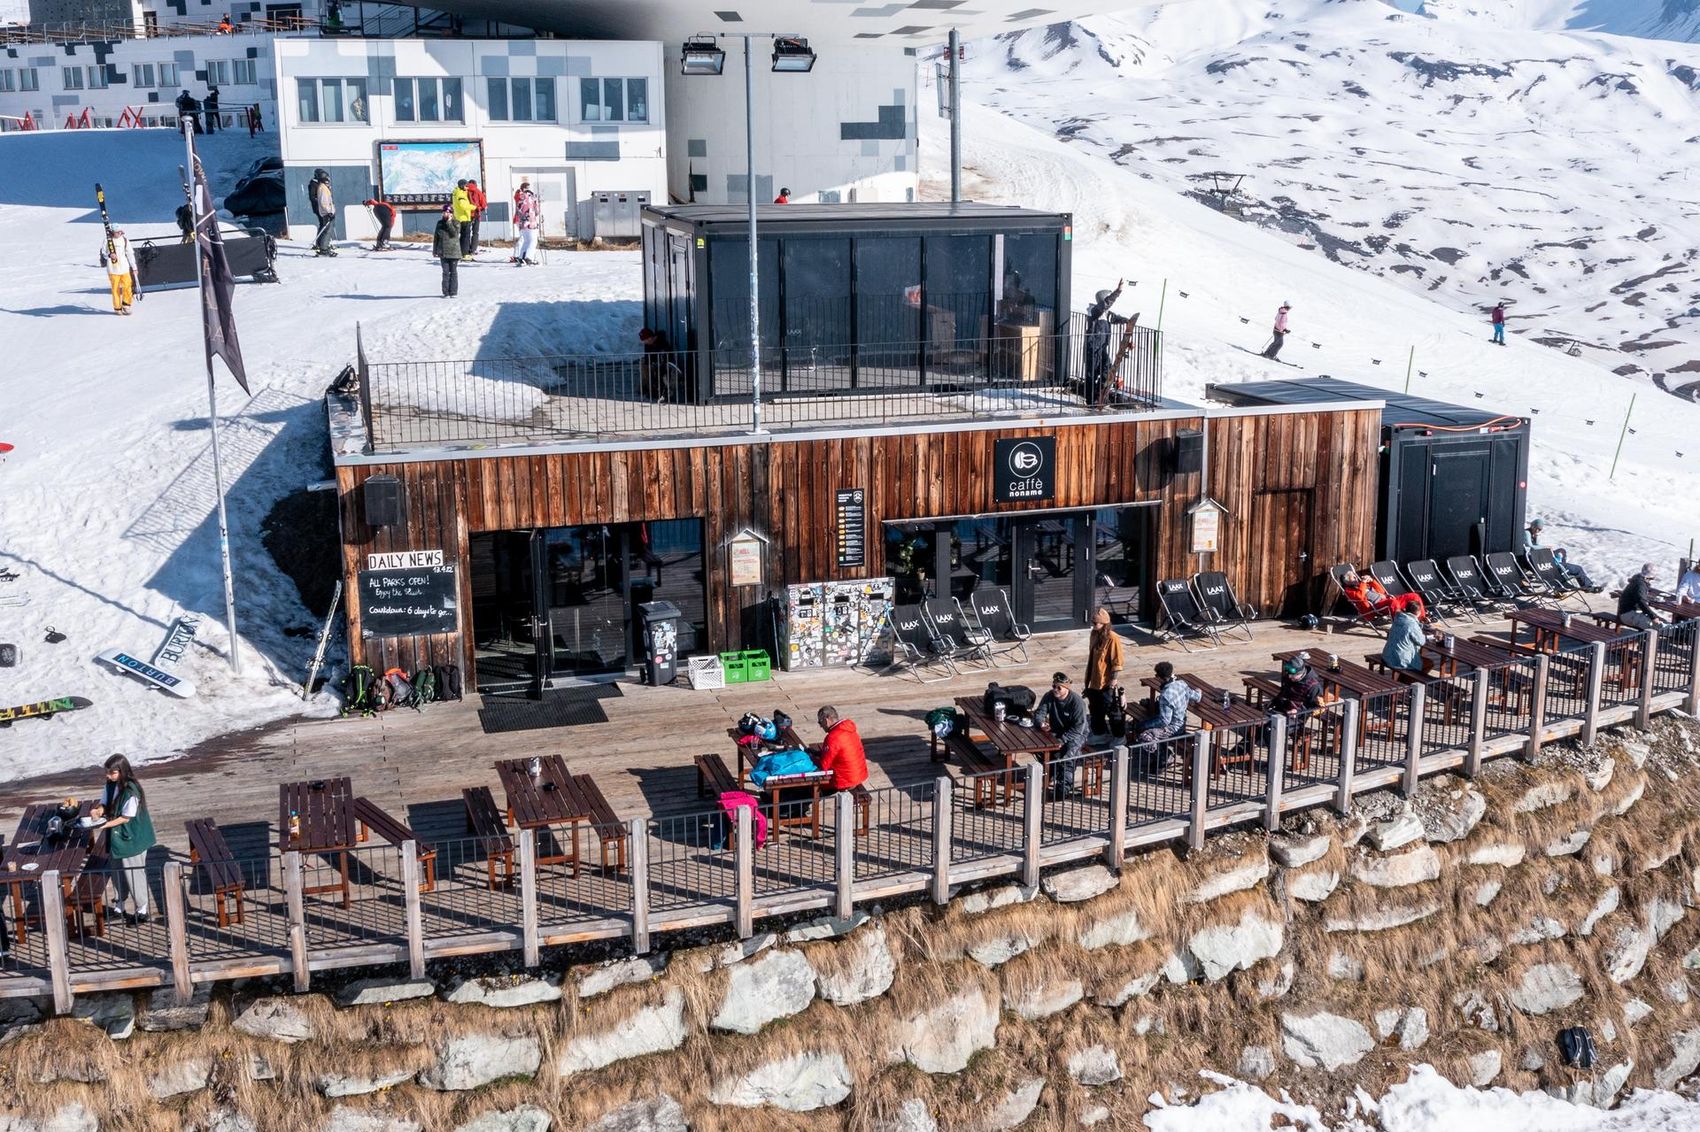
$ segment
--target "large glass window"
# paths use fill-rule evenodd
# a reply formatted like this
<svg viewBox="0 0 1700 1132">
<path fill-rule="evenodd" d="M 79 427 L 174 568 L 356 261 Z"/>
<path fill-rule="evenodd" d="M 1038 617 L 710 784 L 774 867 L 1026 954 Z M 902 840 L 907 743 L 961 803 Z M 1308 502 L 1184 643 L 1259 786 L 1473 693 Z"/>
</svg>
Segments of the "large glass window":
<svg viewBox="0 0 1700 1132">
<path fill-rule="evenodd" d="M 892 577 L 895 583 L 895 602 L 900 605 L 918 603 L 935 594 L 936 590 L 938 540 L 932 523 L 918 524 L 889 524 L 884 527 L 884 546 L 885 574 Z"/>
<path fill-rule="evenodd" d="M 62 67 L 63 77 L 63 86 L 65 90 L 81 90 L 83 86 L 83 72 L 81 67 L 73 66 Z"/>
<path fill-rule="evenodd" d="M 921 240 L 917 237 L 880 237 L 856 239 L 854 251 L 856 286 L 856 337 L 859 347 L 858 386 L 914 384 L 920 380 L 921 304 Z"/>
<path fill-rule="evenodd" d="M 924 324 L 926 341 L 931 352 L 954 351 L 960 344 L 967 346 L 985 337 L 985 321 L 990 312 L 991 236 L 930 236 L 925 238 Z"/>
<path fill-rule="evenodd" d="M 306 124 L 364 123 L 368 121 L 366 79 L 340 78 L 304 78 L 297 78 L 298 116 L 300 122 Z"/>
<path fill-rule="evenodd" d="M 174 62 L 158 64 L 158 86 L 162 89 L 177 88 L 179 80 L 179 65 Z"/>
<path fill-rule="evenodd" d="M 22 92 L 33 92 L 39 90 L 39 77 L 37 69 L 33 67 L 27 67 L 18 69 L 18 90 Z"/>
<path fill-rule="evenodd" d="M 784 335 L 786 388 L 801 389 L 848 388 L 853 337 L 850 319 L 850 240 L 790 238 L 783 242 Z"/>
<path fill-rule="evenodd" d="M 155 70 L 153 64 L 134 64 L 132 68 L 132 85 L 138 89 L 155 87 Z"/>
<path fill-rule="evenodd" d="M 1107 607 L 1116 623 L 1148 620 L 1144 598 L 1152 583 L 1151 572 L 1152 524 L 1155 508 L 1131 506 L 1099 509 L 1093 512 L 1094 559 L 1093 605 Z"/>
<path fill-rule="evenodd" d="M 231 61 L 231 82 L 236 85 L 256 85 L 256 62 L 252 59 L 239 59 Z"/>
<path fill-rule="evenodd" d="M 1009 235 L 1002 239 L 1003 275 L 998 301 L 998 317 L 1014 322 L 1054 327 L 1057 298 L 1057 237 L 1052 234 Z"/>
<path fill-rule="evenodd" d="M 461 80 L 457 78 L 396 78 L 394 82 L 395 118 L 399 122 L 444 122 L 463 123 L 465 119 Z"/>
<path fill-rule="evenodd" d="M 494 121 L 527 122 L 557 122 L 555 80 L 551 78 L 507 78 L 491 77 L 487 79 L 488 117 Z"/>
<path fill-rule="evenodd" d="M 580 78 L 580 119 L 585 122 L 610 122 L 643 123 L 648 122 L 647 95 L 647 78 L 593 78 Z"/>
<path fill-rule="evenodd" d="M 87 81 L 88 89 L 106 89 L 108 85 L 108 77 L 104 64 L 87 67 Z"/>
<path fill-rule="evenodd" d="M 747 239 L 714 239 L 709 246 L 712 287 L 712 338 L 717 355 L 715 361 L 717 374 L 723 366 L 747 367 L 749 344 L 749 280 Z M 780 345 L 780 323 L 777 299 L 778 291 L 779 249 L 777 240 L 760 238 L 758 252 L 762 299 L 760 312 L 763 353 Z"/>
</svg>

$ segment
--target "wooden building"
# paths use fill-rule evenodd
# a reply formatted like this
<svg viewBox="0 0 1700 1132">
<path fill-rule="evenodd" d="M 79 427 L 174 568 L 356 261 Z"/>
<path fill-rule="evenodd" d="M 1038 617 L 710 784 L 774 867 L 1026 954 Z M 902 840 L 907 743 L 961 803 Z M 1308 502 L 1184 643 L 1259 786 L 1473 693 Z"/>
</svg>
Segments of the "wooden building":
<svg viewBox="0 0 1700 1132">
<path fill-rule="evenodd" d="M 789 431 L 385 452 L 354 402 L 330 399 L 353 662 L 412 670 L 426 664 L 459 664 L 468 688 L 625 671 L 634 655 L 635 605 L 662 597 L 683 609 L 682 653 L 772 647 L 771 598 L 791 583 L 894 576 L 900 600 L 948 590 L 960 597 L 982 584 L 1008 589 L 1016 612 L 1040 631 L 1084 624 L 1098 602 L 1109 600 L 1121 617 L 1151 623 L 1155 581 L 1225 569 L 1243 599 L 1270 614 L 1309 611 L 1320 592 L 1319 580 L 1332 562 L 1364 560 L 1375 546 L 1377 447 L 1382 409 L 1376 402 L 1209 410 L 1059 412 L 890 424 L 795 426 Z M 1207 497 L 1221 506 L 1217 550 L 1195 554 L 1193 508 Z M 433 607 L 429 588 L 405 590 L 409 568 L 436 573 L 447 588 Z M 404 586 L 392 592 L 425 595 L 418 605 L 374 599 L 373 577 Z"/>
</svg>

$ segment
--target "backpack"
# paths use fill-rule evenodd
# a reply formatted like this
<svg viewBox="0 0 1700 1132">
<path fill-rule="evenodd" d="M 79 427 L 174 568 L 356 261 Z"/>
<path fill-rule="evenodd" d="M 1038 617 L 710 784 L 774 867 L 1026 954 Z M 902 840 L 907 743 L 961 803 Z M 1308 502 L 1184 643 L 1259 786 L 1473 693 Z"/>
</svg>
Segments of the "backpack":
<svg viewBox="0 0 1700 1132">
<path fill-rule="evenodd" d="M 946 738 L 954 732 L 966 728 L 966 720 L 952 707 L 939 707 L 928 712 L 925 721 L 930 731 L 939 738 Z"/>
<path fill-rule="evenodd" d="M 344 694 L 345 702 L 342 714 L 346 716 L 356 712 L 367 715 L 372 714 L 380 706 L 373 701 L 374 688 L 376 684 L 374 671 L 369 665 L 352 665 L 344 681 Z"/>
<path fill-rule="evenodd" d="M 995 703 L 1002 701 L 1008 713 L 1017 716 L 1030 715 L 1037 703 L 1037 697 L 1031 688 L 1019 685 L 1011 686 L 1001 686 L 995 682 L 990 682 L 987 687 L 984 698 L 985 709 L 991 711 Z"/>
<path fill-rule="evenodd" d="M 392 668 L 385 671 L 384 679 L 389 691 L 388 699 L 391 706 L 419 706 L 414 688 L 405 671 L 399 668 Z"/>
<path fill-rule="evenodd" d="M 421 706 L 438 701 L 440 697 L 434 667 L 427 666 L 419 670 L 414 674 L 412 682 L 417 706 Z"/>
<path fill-rule="evenodd" d="M 773 741 L 777 739 L 778 729 L 774 722 L 750 712 L 743 715 L 738 722 L 737 728 L 741 736 L 750 736 L 762 741 Z"/>
<path fill-rule="evenodd" d="M 1558 1043 L 1567 1066 L 1578 1069 L 1589 1070 L 1594 1068 L 1597 1056 L 1594 1042 L 1587 1028 L 1577 1026 L 1561 1030 L 1557 1036 Z"/>
<path fill-rule="evenodd" d="M 462 700 L 462 687 L 458 665 L 439 665 L 434 668 L 437 700 Z"/>
</svg>

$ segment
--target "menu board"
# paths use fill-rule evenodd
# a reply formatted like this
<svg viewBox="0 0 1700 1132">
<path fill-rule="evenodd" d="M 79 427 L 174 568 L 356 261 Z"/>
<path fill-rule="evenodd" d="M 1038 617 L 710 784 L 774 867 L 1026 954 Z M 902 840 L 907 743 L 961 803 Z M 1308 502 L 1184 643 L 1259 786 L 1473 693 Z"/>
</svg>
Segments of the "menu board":
<svg viewBox="0 0 1700 1132">
<path fill-rule="evenodd" d="M 384 637 L 458 632 L 458 593 L 455 568 L 452 564 L 412 569 L 382 569 L 361 571 L 358 576 L 361 629 L 362 637 Z"/>
<path fill-rule="evenodd" d="M 864 566 L 866 561 L 866 521 L 864 488 L 839 489 L 835 494 L 837 563 L 838 568 L 855 568 Z"/>
</svg>

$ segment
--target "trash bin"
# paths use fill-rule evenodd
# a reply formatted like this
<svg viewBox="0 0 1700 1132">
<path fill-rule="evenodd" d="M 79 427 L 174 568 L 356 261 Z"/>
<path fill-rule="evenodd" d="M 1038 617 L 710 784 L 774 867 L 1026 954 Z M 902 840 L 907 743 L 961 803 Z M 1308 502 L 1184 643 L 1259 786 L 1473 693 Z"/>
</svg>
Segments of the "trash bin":
<svg viewBox="0 0 1700 1132">
<path fill-rule="evenodd" d="M 637 608 L 641 619 L 644 649 L 643 681 L 654 686 L 669 685 L 675 680 L 678 666 L 678 629 L 683 614 L 676 605 L 665 600 L 641 603 Z"/>
</svg>

